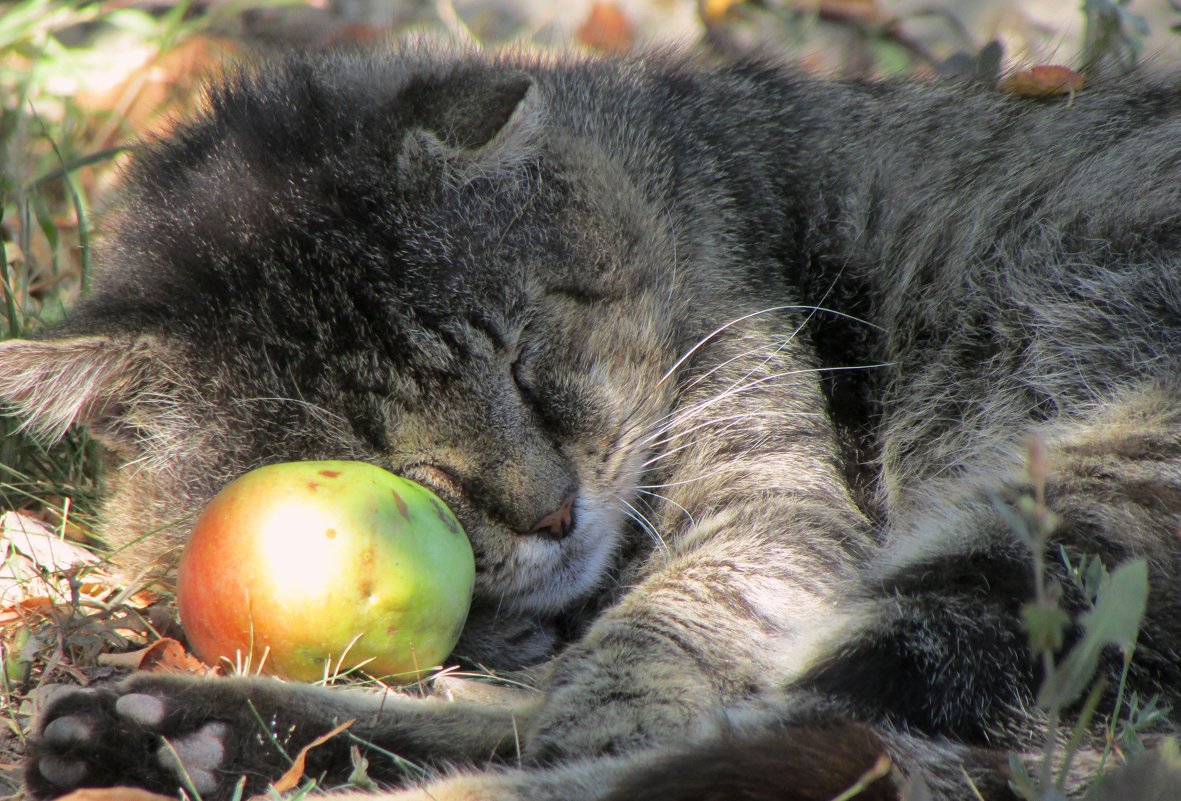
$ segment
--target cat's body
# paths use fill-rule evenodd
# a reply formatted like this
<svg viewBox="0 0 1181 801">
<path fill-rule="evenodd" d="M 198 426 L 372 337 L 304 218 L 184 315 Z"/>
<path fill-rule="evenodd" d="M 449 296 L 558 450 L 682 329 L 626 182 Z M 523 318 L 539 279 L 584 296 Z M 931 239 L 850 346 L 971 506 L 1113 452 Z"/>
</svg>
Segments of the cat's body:
<svg viewBox="0 0 1181 801">
<path fill-rule="evenodd" d="M 1006 753 L 1042 736 L 1034 700 L 1039 676 L 1017 616 L 1034 591 L 1029 549 L 1014 531 L 1011 509 L 1030 489 L 1026 464 L 1031 434 L 1045 444 L 1048 504 L 1061 519 L 1052 550 L 1116 563 L 1147 555 L 1153 592 L 1129 681 L 1139 693 L 1181 694 L 1181 542 L 1181 89 L 1134 79 L 1044 103 L 969 88 L 820 82 L 765 63 L 706 69 L 663 56 L 625 63 L 492 58 L 411 45 L 390 54 L 287 61 L 216 89 L 207 114 L 139 154 L 113 222 L 102 284 L 54 338 L 0 349 L 0 392 L 47 432 L 87 423 L 118 455 L 107 515 L 122 544 L 181 520 L 122 552 L 132 571 L 183 543 L 185 520 L 225 481 L 259 463 L 343 457 L 374 462 L 432 486 L 464 522 L 478 559 L 476 602 L 457 656 L 502 669 L 530 667 L 541 693 L 494 704 L 352 695 L 265 683 L 142 678 L 115 690 L 71 694 L 51 706 L 27 776 L 37 797 L 91 784 L 129 783 L 167 791 L 179 783 L 164 735 L 206 800 L 229 798 L 239 774 L 260 788 L 286 764 L 258 730 L 256 710 L 291 752 L 347 717 L 361 739 L 431 765 L 515 767 L 431 784 L 431 799 L 580 799 L 640 797 L 704 762 L 665 754 L 757 738 L 796 798 L 832 798 L 888 750 L 904 774 L 923 773 L 938 795 L 968 797 L 964 774 L 1000 798 Z M 349 775 L 348 739 L 313 750 L 309 774 Z M 400 769 L 380 751 L 370 751 L 370 775 L 392 782 Z M 1080 611 L 1086 601 L 1062 578 L 1065 606 Z"/>
</svg>

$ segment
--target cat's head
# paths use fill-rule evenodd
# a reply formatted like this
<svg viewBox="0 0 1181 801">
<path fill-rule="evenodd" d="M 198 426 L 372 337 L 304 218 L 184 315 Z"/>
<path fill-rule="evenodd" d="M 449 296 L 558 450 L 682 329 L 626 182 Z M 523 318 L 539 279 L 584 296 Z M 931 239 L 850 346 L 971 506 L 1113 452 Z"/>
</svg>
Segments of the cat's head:
<svg viewBox="0 0 1181 801">
<path fill-rule="evenodd" d="M 399 55 L 300 59 L 240 74 L 210 92 L 204 112 L 158 141 L 141 144 L 110 216 L 97 288 L 66 323 L 38 340 L 0 343 L 0 396 L 50 438 L 73 425 L 86 425 L 110 450 L 105 533 L 130 571 L 180 545 L 194 514 L 226 481 L 259 464 L 298 459 L 345 458 L 372 462 L 430 486 L 454 509 L 472 539 L 479 571 L 477 596 L 518 614 L 555 612 L 601 583 L 626 531 L 625 507 L 643 471 L 642 435 L 669 408 L 671 388 L 657 380 L 673 363 L 673 256 L 667 235 L 621 168 L 585 141 L 572 141 L 549 130 L 542 76 L 469 58 L 445 61 L 413 48 Z"/>
</svg>

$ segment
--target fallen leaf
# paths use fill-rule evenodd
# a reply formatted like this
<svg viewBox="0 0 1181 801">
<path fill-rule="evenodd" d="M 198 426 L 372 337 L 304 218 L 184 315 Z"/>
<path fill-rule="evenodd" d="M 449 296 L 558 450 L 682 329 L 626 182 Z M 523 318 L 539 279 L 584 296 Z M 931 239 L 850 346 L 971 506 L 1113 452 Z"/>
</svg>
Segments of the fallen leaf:
<svg viewBox="0 0 1181 801">
<path fill-rule="evenodd" d="M 135 608 L 144 609 L 149 607 L 161 601 L 164 596 L 158 591 L 148 588 L 135 593 L 127 599 L 127 604 Z"/>
<path fill-rule="evenodd" d="M 39 567 L 49 572 L 56 573 L 70 568 L 97 563 L 100 559 L 84 548 L 62 539 L 45 523 L 17 512 L 9 511 L 0 516 L 0 536 L 10 543 L 15 550 L 29 558 Z"/>
<path fill-rule="evenodd" d="M 1065 66 L 1045 65 L 1017 72 L 1004 79 L 998 87 L 1001 91 L 1029 98 L 1041 98 L 1064 94 L 1072 94 L 1083 87 L 1086 78 L 1080 73 Z"/>
<path fill-rule="evenodd" d="M 32 596 L 20 600 L 4 607 L 0 612 L 0 626 L 19 621 L 26 621 L 39 615 L 48 615 L 51 610 L 56 607 L 56 603 L 47 597 L 41 596 Z"/>
<path fill-rule="evenodd" d="M 849 20 L 860 20 L 868 22 L 882 20 L 883 16 L 876 0 L 821 0 L 818 9 L 821 15 Z"/>
<path fill-rule="evenodd" d="M 576 35 L 579 42 L 592 48 L 604 51 L 617 53 L 627 51 L 633 43 L 634 33 L 632 24 L 616 3 L 598 1 L 593 4 L 587 19 Z"/>
<path fill-rule="evenodd" d="M 73 98 L 83 109 L 99 112 L 115 111 L 117 117 L 135 130 L 153 127 L 159 132 L 165 131 L 173 122 L 171 117 L 161 115 L 176 99 L 189 97 L 206 77 L 216 73 L 219 67 L 238 48 L 227 39 L 215 36 L 195 35 L 161 51 L 157 46 L 147 43 L 127 47 L 118 57 L 109 59 L 106 67 L 97 74 L 88 74 L 88 81 L 80 84 Z M 122 140 L 121 128 L 110 126 L 97 141 L 102 145 L 112 145 Z"/>
<path fill-rule="evenodd" d="M 295 758 L 291 767 L 277 780 L 273 783 L 271 789 L 279 794 L 295 788 L 303 778 L 307 753 L 312 749 L 322 744 L 351 726 L 355 720 L 349 720 L 334 728 L 327 733 L 317 738 L 300 750 Z"/>
<path fill-rule="evenodd" d="M 105 582 L 89 581 L 83 581 L 78 586 L 78 591 L 82 595 L 97 599 L 102 599 L 108 596 L 114 591 L 114 587 Z"/>
<path fill-rule="evenodd" d="M 741 4 L 744 0 L 700 0 L 699 5 L 699 14 L 707 24 L 716 23 L 725 17 L 733 7 Z"/>
<path fill-rule="evenodd" d="M 167 796 L 154 793 L 142 789 L 130 787 L 109 787 L 107 788 L 85 788 L 77 790 L 59 798 L 59 801 L 176 801 L 175 796 Z"/>
<path fill-rule="evenodd" d="M 8 618 L 13 611 L 19 617 L 22 610 L 13 608 L 38 597 L 49 604 L 69 602 L 76 592 L 95 597 L 101 597 L 109 592 L 109 587 L 96 594 L 97 583 L 92 580 L 76 587 L 71 586 L 69 575 L 75 569 L 92 565 L 100 561 L 93 553 L 58 536 L 54 529 L 40 520 L 14 511 L 9 511 L 0 516 L 0 608 Z M 90 579 L 103 578 L 98 573 L 91 573 Z"/>
<path fill-rule="evenodd" d="M 178 640 L 164 637 L 145 648 L 130 652 L 98 655 L 97 660 L 99 664 L 136 670 L 207 675 L 219 673 L 217 668 L 211 668 L 187 652 Z"/>
</svg>

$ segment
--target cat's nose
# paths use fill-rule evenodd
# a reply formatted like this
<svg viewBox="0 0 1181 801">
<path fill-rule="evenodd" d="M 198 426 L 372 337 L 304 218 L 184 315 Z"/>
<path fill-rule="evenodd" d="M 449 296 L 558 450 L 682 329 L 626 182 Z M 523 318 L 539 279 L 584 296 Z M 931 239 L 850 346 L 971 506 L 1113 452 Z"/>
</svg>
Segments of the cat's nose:
<svg viewBox="0 0 1181 801">
<path fill-rule="evenodd" d="M 574 524 L 573 506 L 577 495 L 571 494 L 562 503 L 559 508 L 541 518 L 535 525 L 530 533 L 550 539 L 557 540 L 565 538 L 573 530 Z"/>
</svg>

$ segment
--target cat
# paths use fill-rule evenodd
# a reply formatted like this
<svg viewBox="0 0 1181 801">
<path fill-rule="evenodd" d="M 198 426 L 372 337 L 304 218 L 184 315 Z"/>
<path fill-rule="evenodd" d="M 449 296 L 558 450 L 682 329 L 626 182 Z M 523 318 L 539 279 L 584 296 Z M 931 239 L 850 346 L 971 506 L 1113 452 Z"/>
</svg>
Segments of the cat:
<svg viewBox="0 0 1181 801">
<path fill-rule="evenodd" d="M 1060 559 L 1148 560 L 1151 596 L 1125 687 L 1174 702 L 1181 690 L 1181 193 L 1181 83 L 1140 75 L 1102 81 L 1071 96 L 1035 101 L 972 85 L 824 80 L 762 58 L 711 66 L 670 52 L 625 59 L 473 52 L 461 47 L 411 41 L 366 52 L 293 56 L 229 72 L 191 119 L 137 147 L 106 226 L 97 286 L 64 323 L 35 339 L 0 344 L 0 396 L 48 438 L 84 425 L 108 448 L 104 535 L 126 571 L 169 573 L 195 512 L 228 480 L 266 462 L 332 458 L 366 460 L 433 488 L 465 524 L 478 564 L 472 613 L 453 660 L 515 673 L 537 690 L 485 694 L 454 680 L 430 698 L 239 679 L 136 675 L 118 686 L 62 690 L 49 703 L 30 745 L 26 782 L 31 799 L 49 799 L 82 786 L 130 785 L 217 801 L 264 790 L 300 748 L 346 719 L 353 728 L 308 752 L 306 774 L 330 789 L 347 781 L 357 748 L 388 799 L 832 798 L 866 775 L 865 798 L 889 798 L 916 781 L 934 798 L 1010 798 L 1008 753 L 1033 754 L 1046 733 L 1036 697 L 1042 675 L 1019 619 L 1035 588 L 1031 548 L 1013 521 L 1040 492 L 1057 520 L 1045 568 L 1071 614 L 1089 606 Z M 1123 659 L 1113 650 L 1100 660 L 1111 704 Z M 1084 753 L 1066 790 L 1077 795 L 1094 763 Z M 867 775 L 885 753 L 893 768 Z"/>
</svg>

